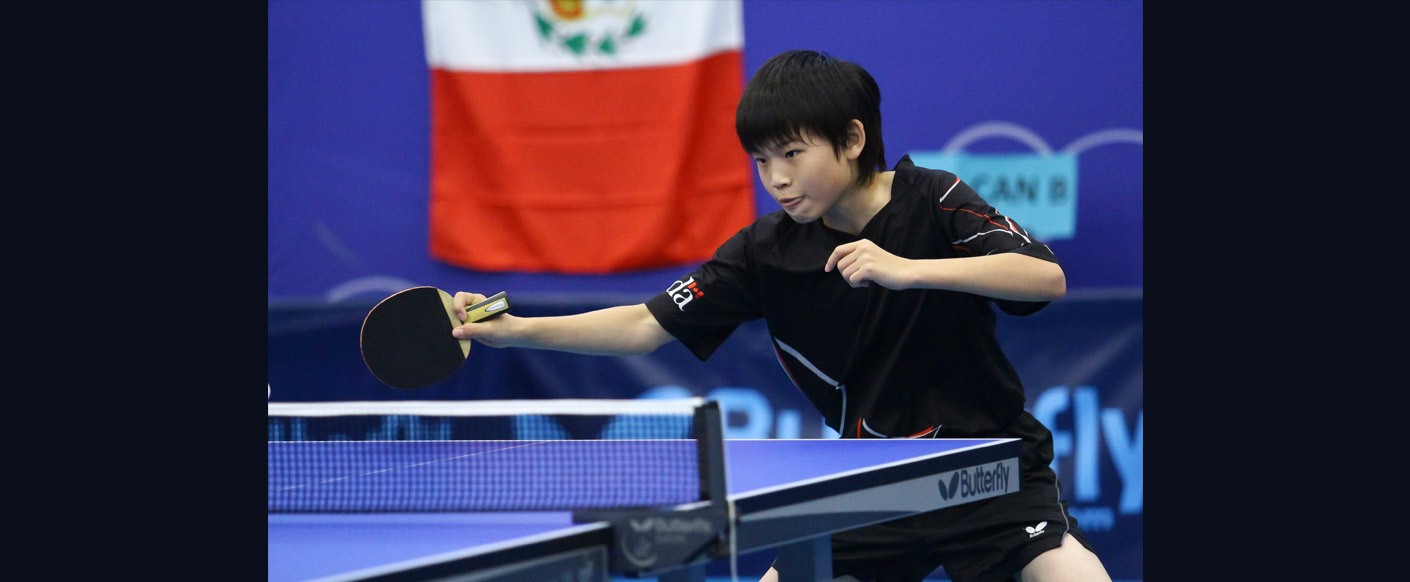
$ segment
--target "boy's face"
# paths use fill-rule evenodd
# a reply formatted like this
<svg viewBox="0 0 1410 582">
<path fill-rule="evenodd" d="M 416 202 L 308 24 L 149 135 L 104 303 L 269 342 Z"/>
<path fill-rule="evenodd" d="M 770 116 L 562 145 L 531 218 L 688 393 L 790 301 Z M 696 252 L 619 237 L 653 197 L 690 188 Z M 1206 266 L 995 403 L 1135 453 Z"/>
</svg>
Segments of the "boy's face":
<svg viewBox="0 0 1410 582">
<path fill-rule="evenodd" d="M 819 219 L 832 210 L 840 197 L 853 188 L 855 174 L 852 149 L 844 150 L 842 156 L 837 155 L 830 143 L 805 133 L 800 140 L 779 145 L 764 151 L 752 153 L 761 183 L 780 206 L 797 223 L 808 223 Z"/>
</svg>

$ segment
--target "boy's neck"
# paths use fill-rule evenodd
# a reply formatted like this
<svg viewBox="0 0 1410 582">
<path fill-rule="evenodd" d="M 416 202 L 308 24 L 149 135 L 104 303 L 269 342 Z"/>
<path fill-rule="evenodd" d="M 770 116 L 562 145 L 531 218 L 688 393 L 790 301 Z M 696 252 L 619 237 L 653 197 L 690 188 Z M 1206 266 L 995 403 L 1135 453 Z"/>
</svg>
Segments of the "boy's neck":
<svg viewBox="0 0 1410 582">
<path fill-rule="evenodd" d="M 840 196 L 832 208 L 822 216 L 823 224 L 833 229 L 854 235 L 858 235 L 866 225 L 891 199 L 891 189 L 895 171 L 886 171 L 875 174 L 871 182 L 865 186 L 854 188 Z"/>
</svg>

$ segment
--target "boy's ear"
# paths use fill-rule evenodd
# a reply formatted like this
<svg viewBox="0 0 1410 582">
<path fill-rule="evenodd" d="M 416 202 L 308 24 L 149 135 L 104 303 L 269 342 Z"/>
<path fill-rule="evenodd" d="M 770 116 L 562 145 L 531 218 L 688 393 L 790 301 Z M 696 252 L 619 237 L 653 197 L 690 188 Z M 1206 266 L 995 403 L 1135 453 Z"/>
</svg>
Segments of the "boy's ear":
<svg viewBox="0 0 1410 582">
<path fill-rule="evenodd" d="M 856 160 L 860 155 L 866 142 L 866 137 L 864 128 L 861 122 L 856 119 L 852 119 L 849 123 L 847 134 L 847 147 L 845 151 L 847 159 Z"/>
</svg>

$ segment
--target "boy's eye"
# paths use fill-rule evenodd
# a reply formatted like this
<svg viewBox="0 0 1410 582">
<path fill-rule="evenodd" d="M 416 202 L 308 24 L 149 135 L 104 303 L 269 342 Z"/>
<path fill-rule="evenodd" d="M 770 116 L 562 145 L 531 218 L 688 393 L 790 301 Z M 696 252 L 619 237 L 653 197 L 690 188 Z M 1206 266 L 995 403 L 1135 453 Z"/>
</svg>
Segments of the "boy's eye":
<svg viewBox="0 0 1410 582">
<path fill-rule="evenodd" d="M 799 152 L 800 154 L 799 150 L 790 150 L 784 154 L 784 157 L 789 158 L 795 157 Z"/>
</svg>

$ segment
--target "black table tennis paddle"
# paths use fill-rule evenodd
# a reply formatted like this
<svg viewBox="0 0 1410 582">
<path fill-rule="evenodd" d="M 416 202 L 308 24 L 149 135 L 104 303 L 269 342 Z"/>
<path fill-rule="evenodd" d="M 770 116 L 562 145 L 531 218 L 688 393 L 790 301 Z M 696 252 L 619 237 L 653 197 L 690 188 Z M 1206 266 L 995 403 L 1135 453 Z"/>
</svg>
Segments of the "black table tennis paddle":
<svg viewBox="0 0 1410 582">
<path fill-rule="evenodd" d="M 425 387 L 448 378 L 462 366 L 469 354 L 471 343 L 468 339 L 456 339 L 450 332 L 462 322 L 453 313 L 454 308 L 450 294 L 435 287 L 419 286 L 401 291 L 381 301 L 370 310 L 363 323 L 360 336 L 360 347 L 363 359 L 371 373 L 382 383 L 397 389 L 413 389 Z M 510 306 L 505 292 L 501 292 L 465 309 L 470 322 L 492 318 L 508 311 Z"/>
</svg>

